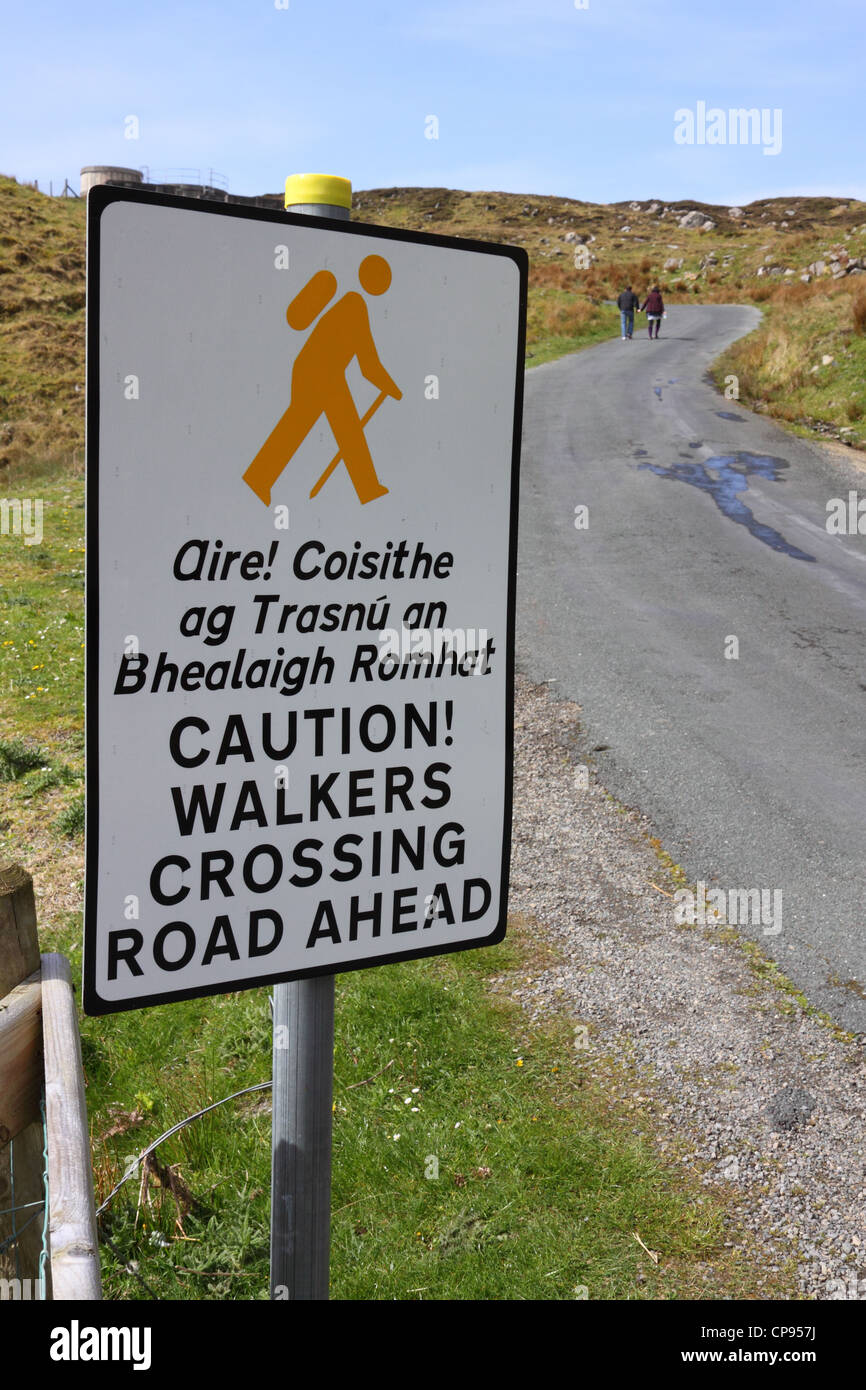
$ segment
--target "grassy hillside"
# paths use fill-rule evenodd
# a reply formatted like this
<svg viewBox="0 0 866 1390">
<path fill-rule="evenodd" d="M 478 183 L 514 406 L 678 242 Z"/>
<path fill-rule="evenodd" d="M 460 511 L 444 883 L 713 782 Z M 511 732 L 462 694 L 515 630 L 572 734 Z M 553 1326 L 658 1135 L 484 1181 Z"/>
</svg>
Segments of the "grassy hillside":
<svg viewBox="0 0 866 1390">
<path fill-rule="evenodd" d="M 72 461 L 73 451 L 83 445 L 85 261 L 83 202 L 49 197 L 0 176 L 0 422 L 0 466 L 35 456 Z"/>
<path fill-rule="evenodd" d="M 352 213 L 359 220 L 523 245 L 531 259 L 527 360 L 530 365 L 617 333 L 616 316 L 607 303 L 629 281 L 639 293 L 658 282 L 669 303 L 737 302 L 758 305 L 765 316 L 759 329 L 731 349 L 718 365 L 717 379 L 736 374 L 741 401 L 801 430 L 866 448 L 866 273 L 857 263 L 866 266 L 866 203 L 828 198 L 766 199 L 738 209 L 687 201 L 669 205 L 657 200 L 600 206 L 567 199 L 429 189 L 381 189 L 356 194 Z M 679 226 L 681 216 L 697 211 L 713 228 Z M 580 246 L 591 259 L 587 269 L 575 269 L 574 256 Z"/>
<path fill-rule="evenodd" d="M 836 439 L 864 450 L 866 443 L 866 276 L 848 276 L 838 281 L 826 275 L 806 283 L 797 280 L 768 289 L 766 300 L 758 289 L 752 297 L 766 313 L 760 329 L 732 346 L 715 364 L 714 375 L 719 384 L 731 372 L 738 377 L 740 400 L 755 410 L 769 413 L 801 434 Z M 857 233 L 855 241 L 862 246 L 864 238 Z"/>
<path fill-rule="evenodd" d="M 798 427 L 866 446 L 866 273 L 842 268 L 866 256 L 866 204 L 823 198 L 771 199 L 753 203 L 734 216 L 724 207 L 685 201 L 669 205 L 656 201 L 596 205 L 568 199 L 433 189 L 395 189 L 358 191 L 352 206 L 355 220 L 524 246 L 531 262 L 527 363 L 534 365 L 617 333 L 617 319 L 609 302 L 628 281 L 640 292 L 657 282 L 670 302 L 742 302 L 758 304 L 766 315 L 760 329 L 729 352 L 719 371 L 738 375 L 741 400 Z M 84 325 L 84 202 L 54 199 L 0 176 L 0 467 L 34 457 L 74 463 L 83 443 Z M 714 224 L 712 230 L 679 226 L 679 218 L 691 212 Z M 800 277 L 821 260 L 825 269 L 805 283 Z M 576 252 L 586 268 L 575 267 Z"/>
</svg>

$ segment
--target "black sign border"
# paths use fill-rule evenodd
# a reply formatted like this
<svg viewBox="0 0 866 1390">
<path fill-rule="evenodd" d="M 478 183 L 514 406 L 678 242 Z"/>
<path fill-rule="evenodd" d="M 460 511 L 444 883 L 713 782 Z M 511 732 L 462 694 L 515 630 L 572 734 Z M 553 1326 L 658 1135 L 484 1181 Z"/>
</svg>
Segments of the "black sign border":
<svg viewBox="0 0 866 1390">
<path fill-rule="evenodd" d="M 517 536 L 529 258 L 522 248 L 325 217 L 292 214 L 277 210 L 101 185 L 90 190 L 87 201 L 86 430 L 86 654 L 85 703 L 86 793 L 83 1006 L 86 1015 L 98 1016 L 311 978 L 495 945 L 504 939 L 507 923 L 513 791 L 513 737 Z M 380 241 L 393 241 L 506 257 L 514 263 L 519 273 L 519 311 L 516 347 L 509 526 L 505 699 L 506 704 L 505 791 L 499 921 L 490 936 L 468 942 L 442 943 L 425 948 L 409 949 L 370 959 L 341 963 L 338 969 L 321 966 L 301 970 L 120 1000 L 104 1000 L 96 990 L 99 794 L 98 678 L 99 674 L 99 367 L 101 215 L 116 202 L 128 202 L 186 210 L 205 216 L 222 216 L 347 233 Z"/>
</svg>

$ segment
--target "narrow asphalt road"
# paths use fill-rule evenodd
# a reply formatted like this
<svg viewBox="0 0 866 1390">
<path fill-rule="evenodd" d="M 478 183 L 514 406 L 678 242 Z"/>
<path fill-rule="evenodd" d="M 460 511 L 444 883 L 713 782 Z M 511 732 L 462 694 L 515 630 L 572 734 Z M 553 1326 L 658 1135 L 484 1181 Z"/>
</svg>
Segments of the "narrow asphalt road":
<svg viewBox="0 0 866 1390">
<path fill-rule="evenodd" d="M 757 325 L 758 311 L 733 305 L 669 309 L 660 340 L 649 342 L 641 315 L 632 342 L 612 341 L 527 373 L 522 464 L 517 633 L 518 669 L 582 706 L 584 743 L 578 752 L 616 797 L 650 816 L 666 850 L 709 890 L 767 890 L 762 920 L 737 920 L 742 931 L 760 942 L 810 998 L 848 1028 L 866 1032 L 866 735 L 866 536 L 827 534 L 827 502 L 857 489 L 866 498 L 866 472 L 853 454 L 838 461 L 720 395 L 705 374 L 722 349 Z M 579 530 L 577 507 L 588 507 L 588 526 Z"/>
</svg>

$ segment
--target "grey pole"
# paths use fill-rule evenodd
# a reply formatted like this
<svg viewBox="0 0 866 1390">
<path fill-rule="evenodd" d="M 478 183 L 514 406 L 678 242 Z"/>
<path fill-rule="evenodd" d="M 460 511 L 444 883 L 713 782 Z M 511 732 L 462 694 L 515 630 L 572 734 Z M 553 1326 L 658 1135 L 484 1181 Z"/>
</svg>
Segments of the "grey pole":
<svg viewBox="0 0 866 1390">
<path fill-rule="evenodd" d="M 334 976 L 328 975 L 278 985 L 274 988 L 270 1293 L 272 1299 L 328 1300 L 329 1291 L 330 1211 L 334 1032 Z M 350 207 L 326 201 L 336 191 L 350 198 L 349 182 L 320 176 L 295 176 L 286 182 L 286 209 L 294 212 L 349 220 Z"/>
<path fill-rule="evenodd" d="M 334 1029 L 334 976 L 324 976 L 277 985 L 274 991 L 274 1021 L 271 1216 L 271 1297 L 275 1299 L 327 1300 L 329 1292 L 330 1200 Z"/>
</svg>

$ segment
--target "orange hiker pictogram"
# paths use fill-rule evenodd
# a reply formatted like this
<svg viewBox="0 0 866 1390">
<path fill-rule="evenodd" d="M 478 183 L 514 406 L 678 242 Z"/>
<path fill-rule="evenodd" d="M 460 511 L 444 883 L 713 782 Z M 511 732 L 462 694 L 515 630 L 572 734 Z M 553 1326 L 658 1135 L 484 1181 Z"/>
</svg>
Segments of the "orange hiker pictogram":
<svg viewBox="0 0 866 1390">
<path fill-rule="evenodd" d="M 388 489 L 379 481 L 363 430 L 366 424 L 388 395 L 399 401 L 403 395 L 380 361 L 370 327 L 366 302 L 358 292 L 345 293 L 320 319 L 296 357 L 292 371 L 290 404 L 242 477 L 266 506 L 270 504 L 271 488 L 322 414 L 326 416 L 339 450 L 309 494 L 314 498 L 342 459 L 362 505 L 388 493 Z M 285 316 L 290 327 L 297 332 L 307 329 L 333 297 L 338 285 L 333 273 L 323 269 L 312 276 L 289 305 Z M 391 268 L 380 255 L 369 255 L 359 264 L 359 284 L 370 295 L 384 294 L 391 284 Z M 359 416 L 344 373 L 355 356 L 365 378 L 380 389 L 379 396 L 363 417 Z"/>
</svg>

